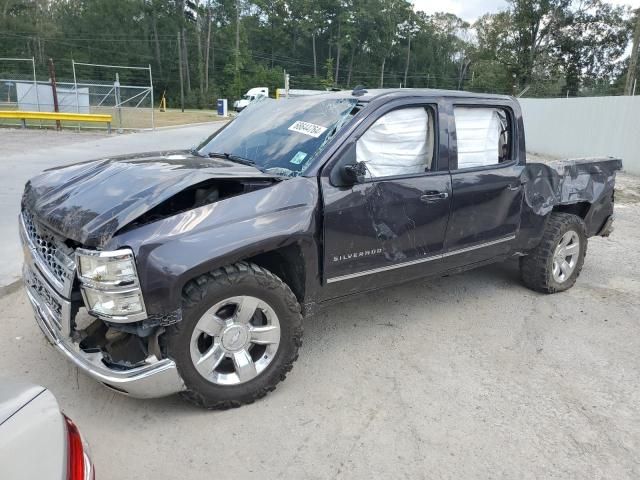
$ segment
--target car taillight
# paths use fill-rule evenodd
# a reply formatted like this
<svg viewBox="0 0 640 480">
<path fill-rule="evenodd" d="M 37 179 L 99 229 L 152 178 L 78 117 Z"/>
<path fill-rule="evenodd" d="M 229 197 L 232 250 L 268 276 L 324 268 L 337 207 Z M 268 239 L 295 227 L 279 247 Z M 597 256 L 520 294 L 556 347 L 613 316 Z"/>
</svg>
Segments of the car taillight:
<svg viewBox="0 0 640 480">
<path fill-rule="evenodd" d="M 94 471 L 85 454 L 82 438 L 78 429 L 72 420 L 64 416 L 67 428 L 68 448 L 68 457 L 67 480 L 86 480 L 94 478 Z"/>
</svg>

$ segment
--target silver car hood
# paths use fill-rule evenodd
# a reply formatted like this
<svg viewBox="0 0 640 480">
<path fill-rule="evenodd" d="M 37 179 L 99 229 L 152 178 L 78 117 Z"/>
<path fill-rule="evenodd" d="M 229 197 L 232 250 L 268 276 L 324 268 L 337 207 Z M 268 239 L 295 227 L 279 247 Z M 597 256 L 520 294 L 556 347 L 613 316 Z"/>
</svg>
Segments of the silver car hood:
<svg viewBox="0 0 640 480">
<path fill-rule="evenodd" d="M 23 407 L 43 392 L 46 389 L 43 387 L 11 379 L 0 378 L 0 425 L 1 425 Z"/>
</svg>

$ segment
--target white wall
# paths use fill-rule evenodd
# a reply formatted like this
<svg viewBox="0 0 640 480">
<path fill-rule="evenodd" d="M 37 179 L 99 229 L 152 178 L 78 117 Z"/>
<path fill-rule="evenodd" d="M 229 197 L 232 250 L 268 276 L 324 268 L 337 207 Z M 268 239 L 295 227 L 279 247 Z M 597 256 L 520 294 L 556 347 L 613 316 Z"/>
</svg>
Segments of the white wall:
<svg viewBox="0 0 640 480">
<path fill-rule="evenodd" d="M 562 157 L 614 156 L 623 159 L 623 170 L 640 175 L 640 97 L 621 96 L 616 97 L 563 98 L 559 99 L 519 99 L 523 113 L 527 150 L 532 152 Z"/>
</svg>

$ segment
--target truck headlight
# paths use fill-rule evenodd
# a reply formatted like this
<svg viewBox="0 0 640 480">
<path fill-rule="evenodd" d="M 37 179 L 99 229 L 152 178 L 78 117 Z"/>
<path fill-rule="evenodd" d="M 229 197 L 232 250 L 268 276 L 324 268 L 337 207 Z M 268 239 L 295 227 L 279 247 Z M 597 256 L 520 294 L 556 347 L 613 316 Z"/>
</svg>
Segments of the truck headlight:
<svg viewBox="0 0 640 480">
<path fill-rule="evenodd" d="M 141 294 L 138 290 L 123 292 L 111 292 L 96 290 L 85 288 L 84 293 L 87 305 L 90 311 L 96 314 L 112 317 L 123 317 L 143 313 L 144 311 L 144 306 Z"/>
<path fill-rule="evenodd" d="M 122 249 L 114 251 L 98 251 L 78 248 L 76 252 L 76 263 L 84 301 L 89 312 L 99 317 L 110 321 L 124 323 L 136 321 L 146 318 L 146 312 L 137 274 L 133 252 L 129 249 Z"/>
<path fill-rule="evenodd" d="M 83 283 L 91 284 L 104 287 L 113 286 L 131 285 L 137 283 L 137 277 L 134 259 L 132 251 L 128 249 L 124 249 L 113 251 L 97 251 L 82 249 L 78 248 L 76 252 L 78 271 L 78 276 Z"/>
</svg>

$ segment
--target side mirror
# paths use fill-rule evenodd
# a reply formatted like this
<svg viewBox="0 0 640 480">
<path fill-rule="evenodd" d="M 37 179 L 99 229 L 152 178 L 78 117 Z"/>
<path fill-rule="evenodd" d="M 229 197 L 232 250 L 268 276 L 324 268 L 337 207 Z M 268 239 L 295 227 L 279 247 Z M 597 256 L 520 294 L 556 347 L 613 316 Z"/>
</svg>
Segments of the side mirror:
<svg viewBox="0 0 640 480">
<path fill-rule="evenodd" d="M 357 162 L 353 164 L 348 164 L 341 167 L 341 175 L 346 184 L 351 185 L 358 183 L 364 183 L 367 170 L 366 164 L 363 162 Z"/>
<path fill-rule="evenodd" d="M 332 185 L 340 187 L 346 187 L 351 186 L 357 183 L 364 183 L 367 171 L 366 164 L 362 162 L 357 162 L 356 147 L 356 142 L 352 141 L 343 152 L 339 161 L 334 167 L 330 175 Z"/>
</svg>

